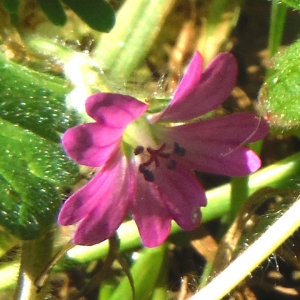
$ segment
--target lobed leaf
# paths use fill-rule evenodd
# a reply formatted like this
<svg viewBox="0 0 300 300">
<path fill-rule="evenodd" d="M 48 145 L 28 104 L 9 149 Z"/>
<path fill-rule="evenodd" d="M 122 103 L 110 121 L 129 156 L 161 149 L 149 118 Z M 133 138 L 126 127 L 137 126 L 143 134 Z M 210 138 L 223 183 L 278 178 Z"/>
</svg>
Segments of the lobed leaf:
<svg viewBox="0 0 300 300">
<path fill-rule="evenodd" d="M 54 141 L 59 141 L 61 136 L 57 133 L 62 133 L 68 128 L 75 125 L 78 121 L 74 113 L 67 111 L 65 104 L 65 94 L 70 91 L 66 81 L 57 77 L 39 73 L 17 64 L 6 60 L 1 54 L 0 56 L 0 118 L 21 126 L 32 131 L 41 136 Z"/>
<path fill-rule="evenodd" d="M 66 109 L 64 101 L 65 93 L 69 91 L 64 80 L 48 75 L 39 73 L 5 60 L 1 55 L 0 58 L 0 159 L 0 224 L 21 239 L 36 239 L 53 225 L 62 200 L 59 188 L 72 184 L 78 172 L 77 166 L 66 156 L 59 142 L 61 133 L 76 122 L 77 117 Z"/>
</svg>

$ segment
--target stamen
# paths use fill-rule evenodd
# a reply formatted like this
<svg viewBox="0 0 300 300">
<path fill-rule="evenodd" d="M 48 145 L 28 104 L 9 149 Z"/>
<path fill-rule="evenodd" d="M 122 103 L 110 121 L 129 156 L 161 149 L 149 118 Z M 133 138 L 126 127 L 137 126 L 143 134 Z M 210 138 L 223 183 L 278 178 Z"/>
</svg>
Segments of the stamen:
<svg viewBox="0 0 300 300">
<path fill-rule="evenodd" d="M 154 171 L 156 167 L 159 167 L 162 162 L 162 157 L 169 160 L 164 162 L 169 170 L 173 170 L 177 168 L 177 162 L 173 155 L 182 156 L 186 155 L 186 150 L 182 147 L 176 142 L 174 142 L 173 151 L 171 149 L 165 151 L 166 145 L 164 142 L 158 149 L 154 149 L 150 147 L 147 147 L 146 150 L 149 154 L 147 155 L 143 146 L 137 146 L 134 150 L 135 155 L 143 154 L 143 156 L 148 156 L 148 159 L 148 160 L 144 162 L 139 165 L 139 172 L 143 174 L 144 179 L 149 182 L 154 182 L 155 180 Z M 153 163 L 155 164 L 155 168 L 147 168 Z"/>
<path fill-rule="evenodd" d="M 142 146 L 137 146 L 134 150 L 134 154 L 137 155 L 138 155 L 144 152 L 144 147 Z"/>
<path fill-rule="evenodd" d="M 187 150 L 182 147 L 176 142 L 174 142 L 174 153 L 177 155 L 182 157 L 185 156 L 186 152 L 186 151 Z"/>
<path fill-rule="evenodd" d="M 149 170 L 145 169 L 145 172 L 144 170 L 143 175 L 145 180 L 150 182 L 154 182 L 155 178 L 153 172 Z"/>
<path fill-rule="evenodd" d="M 140 164 L 139 167 L 139 171 L 140 173 L 144 173 L 146 171 L 146 167 L 142 164 Z"/>
<path fill-rule="evenodd" d="M 153 172 L 145 168 L 144 164 L 140 164 L 139 167 L 139 172 L 143 174 L 145 180 L 150 182 L 154 182 L 155 178 Z"/>
</svg>

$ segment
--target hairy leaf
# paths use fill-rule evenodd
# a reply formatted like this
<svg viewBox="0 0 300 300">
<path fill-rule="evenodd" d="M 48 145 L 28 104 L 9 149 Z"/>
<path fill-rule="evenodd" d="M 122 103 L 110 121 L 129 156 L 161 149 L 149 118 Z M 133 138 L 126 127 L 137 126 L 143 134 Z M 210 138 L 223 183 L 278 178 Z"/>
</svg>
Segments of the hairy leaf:
<svg viewBox="0 0 300 300">
<path fill-rule="evenodd" d="M 268 77 L 261 90 L 259 96 L 260 104 L 260 108 L 265 117 L 270 123 L 272 130 L 279 131 L 285 134 L 300 134 L 300 116 L 299 112 L 300 102 L 300 84 L 299 86 L 300 78 L 299 62 L 300 54 L 300 41 L 297 41 L 283 52 L 276 55 L 271 62 L 273 69 L 273 73 Z"/>
<path fill-rule="evenodd" d="M 59 188 L 72 184 L 78 172 L 78 168 L 65 154 L 60 144 L 60 132 L 64 132 L 71 124 L 76 124 L 75 115 L 66 109 L 64 101 L 65 93 L 69 91 L 64 80 L 44 74 L 38 73 L 8 61 L 0 56 L 0 154 L 1 158 L 0 163 L 0 225 L 6 228 L 12 233 L 22 239 L 36 239 L 53 225 L 62 200 Z"/>
</svg>

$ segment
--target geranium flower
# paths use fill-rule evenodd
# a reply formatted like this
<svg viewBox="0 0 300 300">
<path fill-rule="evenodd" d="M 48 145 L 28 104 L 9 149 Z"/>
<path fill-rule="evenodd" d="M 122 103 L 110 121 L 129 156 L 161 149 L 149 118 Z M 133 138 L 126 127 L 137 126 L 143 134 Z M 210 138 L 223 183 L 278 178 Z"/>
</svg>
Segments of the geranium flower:
<svg viewBox="0 0 300 300">
<path fill-rule="evenodd" d="M 96 122 L 79 125 L 66 131 L 62 140 L 65 150 L 79 164 L 100 168 L 93 179 L 69 198 L 64 204 L 59 215 L 59 224 L 69 225 L 79 222 L 74 235 L 74 243 L 84 245 L 92 245 L 107 239 L 115 233 L 130 211 L 138 227 L 144 245 L 150 247 L 158 246 L 166 239 L 170 231 L 172 219 L 185 230 L 195 229 L 199 224 L 201 217 L 200 207 L 207 205 L 205 192 L 192 170 L 235 176 L 243 176 L 255 171 L 261 166 L 261 161 L 255 153 L 241 144 L 260 140 L 268 133 L 268 127 L 265 121 L 252 113 L 240 113 L 218 118 L 199 118 L 219 106 L 229 95 L 235 84 L 237 73 L 237 65 L 233 56 L 228 53 L 219 54 L 202 74 L 202 59 L 199 53 L 195 53 L 172 99 L 166 109 L 154 115 L 147 113 L 148 105 L 128 95 L 109 93 L 97 93 L 89 97 L 86 102 L 86 112 Z"/>
</svg>

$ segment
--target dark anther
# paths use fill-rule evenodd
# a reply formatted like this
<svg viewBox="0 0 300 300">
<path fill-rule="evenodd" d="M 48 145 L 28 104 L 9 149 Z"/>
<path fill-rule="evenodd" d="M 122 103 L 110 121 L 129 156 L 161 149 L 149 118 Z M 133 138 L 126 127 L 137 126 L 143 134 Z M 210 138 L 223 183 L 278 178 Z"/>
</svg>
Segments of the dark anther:
<svg viewBox="0 0 300 300">
<path fill-rule="evenodd" d="M 145 173 L 146 169 L 146 167 L 142 164 L 140 164 L 139 167 L 139 172 L 141 173 Z"/>
<path fill-rule="evenodd" d="M 145 180 L 150 182 L 154 182 L 155 178 L 153 172 L 152 172 L 149 170 L 145 169 L 143 173 L 144 178 Z"/>
<path fill-rule="evenodd" d="M 134 154 L 137 155 L 141 154 L 142 152 L 143 154 L 144 148 L 143 146 L 137 146 L 134 150 Z"/>
<path fill-rule="evenodd" d="M 171 159 L 167 164 L 167 168 L 171 170 L 174 170 L 177 166 L 177 162 L 175 160 Z"/>
<path fill-rule="evenodd" d="M 182 157 L 185 156 L 186 152 L 187 151 L 176 142 L 174 142 L 174 153 L 177 155 Z"/>
</svg>

